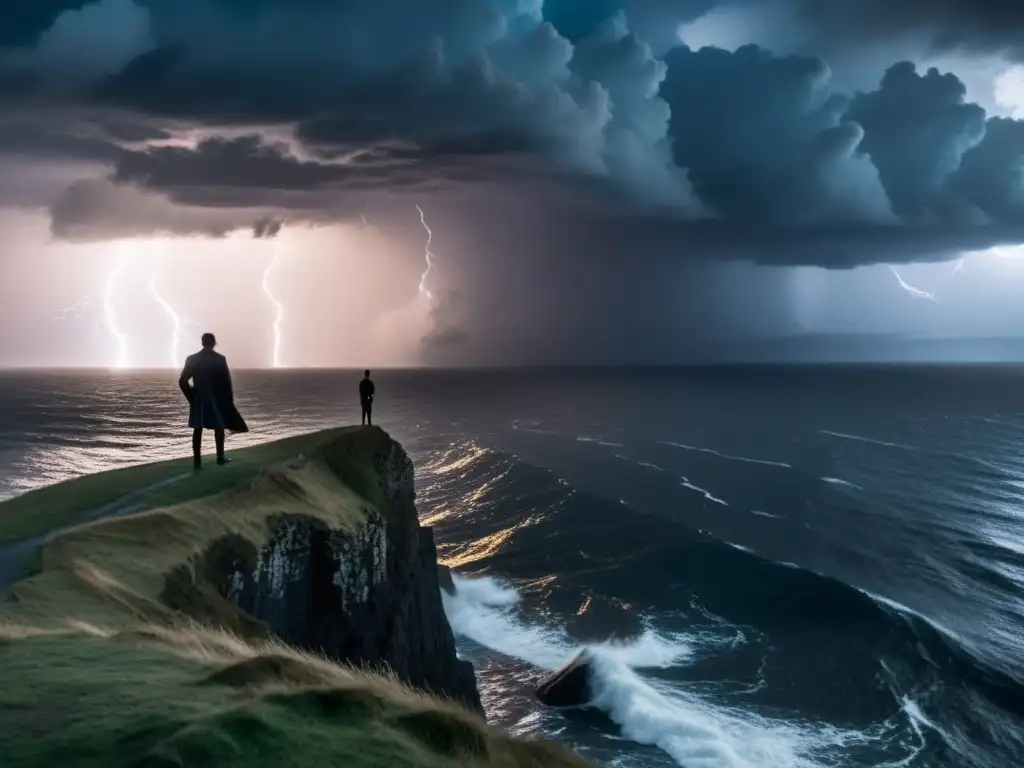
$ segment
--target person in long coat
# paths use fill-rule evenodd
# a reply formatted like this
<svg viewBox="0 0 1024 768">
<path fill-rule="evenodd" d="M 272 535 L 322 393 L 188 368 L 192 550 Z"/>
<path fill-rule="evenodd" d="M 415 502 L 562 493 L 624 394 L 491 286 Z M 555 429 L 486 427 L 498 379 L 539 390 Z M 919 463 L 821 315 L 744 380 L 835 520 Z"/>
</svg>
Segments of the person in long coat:
<svg viewBox="0 0 1024 768">
<path fill-rule="evenodd" d="M 190 404 L 189 425 L 193 430 L 192 446 L 195 470 L 201 469 L 202 463 L 201 459 L 203 430 L 208 429 L 214 430 L 217 460 L 218 465 L 225 465 L 229 460 L 225 455 L 225 431 L 236 432 L 248 432 L 248 426 L 234 404 L 232 381 L 226 357 L 214 350 L 217 342 L 213 333 L 204 333 L 201 339 L 202 349 L 187 357 L 179 379 L 179 387 Z"/>
</svg>

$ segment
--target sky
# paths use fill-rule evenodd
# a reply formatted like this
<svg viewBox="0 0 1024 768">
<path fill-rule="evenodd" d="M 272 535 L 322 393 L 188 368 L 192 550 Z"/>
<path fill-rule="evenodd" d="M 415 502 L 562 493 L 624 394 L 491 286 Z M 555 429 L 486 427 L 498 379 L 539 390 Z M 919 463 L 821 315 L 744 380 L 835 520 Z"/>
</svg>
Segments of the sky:
<svg viewBox="0 0 1024 768">
<path fill-rule="evenodd" d="M 680 363 L 783 357 L 917 359 L 924 343 L 954 358 L 971 358 L 1000 339 L 1024 339 L 1024 5 L 996 0 L 423 0 L 37 0 L 0 9 L 0 318 L 0 366 L 177 367 L 208 330 L 235 367 Z"/>
</svg>

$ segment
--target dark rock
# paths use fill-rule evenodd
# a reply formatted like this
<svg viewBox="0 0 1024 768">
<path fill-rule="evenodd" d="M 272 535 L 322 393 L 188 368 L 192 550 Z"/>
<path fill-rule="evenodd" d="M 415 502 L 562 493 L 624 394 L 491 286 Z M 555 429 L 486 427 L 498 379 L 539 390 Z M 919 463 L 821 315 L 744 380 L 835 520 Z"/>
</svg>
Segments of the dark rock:
<svg viewBox="0 0 1024 768">
<path fill-rule="evenodd" d="M 542 680 L 536 691 L 537 697 L 543 704 L 554 707 L 577 707 L 586 705 L 591 700 L 590 685 L 590 676 L 591 664 L 586 651 L 582 651 L 565 665 Z"/>
<path fill-rule="evenodd" d="M 451 571 L 449 567 L 440 564 L 437 568 L 439 585 L 442 590 L 446 593 L 453 596 L 456 594 L 456 587 L 453 580 Z"/>
<path fill-rule="evenodd" d="M 420 527 L 414 502 L 413 465 L 399 444 L 389 440 L 372 461 L 386 509 L 374 514 L 354 533 L 328 529 L 322 522 L 306 517 L 282 517 L 269 543 L 258 553 L 253 566 L 246 565 L 231 573 L 223 587 L 224 596 L 244 611 L 268 625 L 273 634 L 288 643 L 352 665 L 389 669 L 401 680 L 416 688 L 457 701 L 480 714 L 483 710 L 472 665 L 458 658 L 453 634 L 443 609 L 432 529 Z"/>
</svg>

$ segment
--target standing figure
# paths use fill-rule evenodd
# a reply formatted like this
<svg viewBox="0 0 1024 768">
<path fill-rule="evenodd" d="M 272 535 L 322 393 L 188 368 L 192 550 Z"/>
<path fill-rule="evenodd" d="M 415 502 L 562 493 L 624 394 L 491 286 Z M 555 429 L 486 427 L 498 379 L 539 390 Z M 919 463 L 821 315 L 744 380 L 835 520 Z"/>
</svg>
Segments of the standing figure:
<svg viewBox="0 0 1024 768">
<path fill-rule="evenodd" d="M 373 382 L 370 378 L 370 370 L 364 370 L 364 378 L 360 381 L 359 388 L 359 393 L 362 415 L 362 425 L 372 425 L 372 408 L 375 392 L 375 386 Z"/>
<path fill-rule="evenodd" d="M 225 431 L 238 432 L 248 432 L 248 427 L 234 404 L 232 382 L 226 358 L 214 350 L 216 339 L 212 333 L 204 333 L 201 338 L 202 347 L 200 351 L 188 356 L 179 379 L 179 386 L 190 404 L 189 425 L 193 430 L 192 445 L 195 470 L 200 470 L 202 465 L 201 456 L 203 429 L 210 429 L 214 431 L 217 460 L 217 465 L 225 465 L 229 460 L 224 453 Z"/>
</svg>

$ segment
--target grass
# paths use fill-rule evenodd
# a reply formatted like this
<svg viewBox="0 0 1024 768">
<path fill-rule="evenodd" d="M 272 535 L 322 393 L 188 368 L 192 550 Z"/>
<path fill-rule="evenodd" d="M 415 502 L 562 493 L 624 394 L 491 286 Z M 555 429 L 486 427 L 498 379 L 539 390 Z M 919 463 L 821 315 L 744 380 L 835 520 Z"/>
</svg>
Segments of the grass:
<svg viewBox="0 0 1024 768">
<path fill-rule="evenodd" d="M 374 768 L 585 768 L 590 765 L 568 750 L 553 743 L 517 740 L 457 706 L 413 692 L 387 677 L 350 670 L 284 646 L 243 642 L 228 634 L 205 630 L 177 631 L 145 627 L 118 635 L 82 627 L 62 633 L 0 637 L 4 684 L 0 689 L 0 751 L 5 766 L 60 766 L 66 768 L 306 768 L 347 766 Z"/>
<path fill-rule="evenodd" d="M 288 439 L 238 452 L 235 464 L 155 487 L 189 467 L 181 462 L 167 462 L 115 471 L 42 489 L 0 505 L 8 539 L 41 535 L 43 518 L 58 529 L 95 516 L 97 510 L 131 497 L 132 514 L 106 518 L 57 532 L 42 543 L 39 572 L 12 585 L 13 602 L 0 603 L 0 758 L 2 765 L 105 768 L 352 766 L 358 768 L 537 767 L 587 766 L 577 755 L 550 743 L 516 740 L 456 705 L 412 692 L 388 677 L 355 671 L 280 644 L 264 625 L 223 598 L 216 584 L 226 559 L 253 558 L 282 516 L 299 516 L 335 530 L 351 530 L 370 514 L 387 514 L 371 461 L 391 439 L 380 429 L 349 428 Z M 41 513 L 28 501 L 39 500 Z"/>
<path fill-rule="evenodd" d="M 85 522 L 91 514 L 105 507 L 123 502 L 129 496 L 131 508 L 136 511 L 177 504 L 206 496 L 252 479 L 265 467 L 314 450 L 358 429 L 350 427 L 323 431 L 291 437 L 234 451 L 230 465 L 222 467 L 207 465 L 202 472 L 192 475 L 192 457 L 176 459 L 107 471 L 65 481 L 33 490 L 0 504 L 0 546 L 17 541 L 46 535 L 60 529 Z"/>
</svg>

